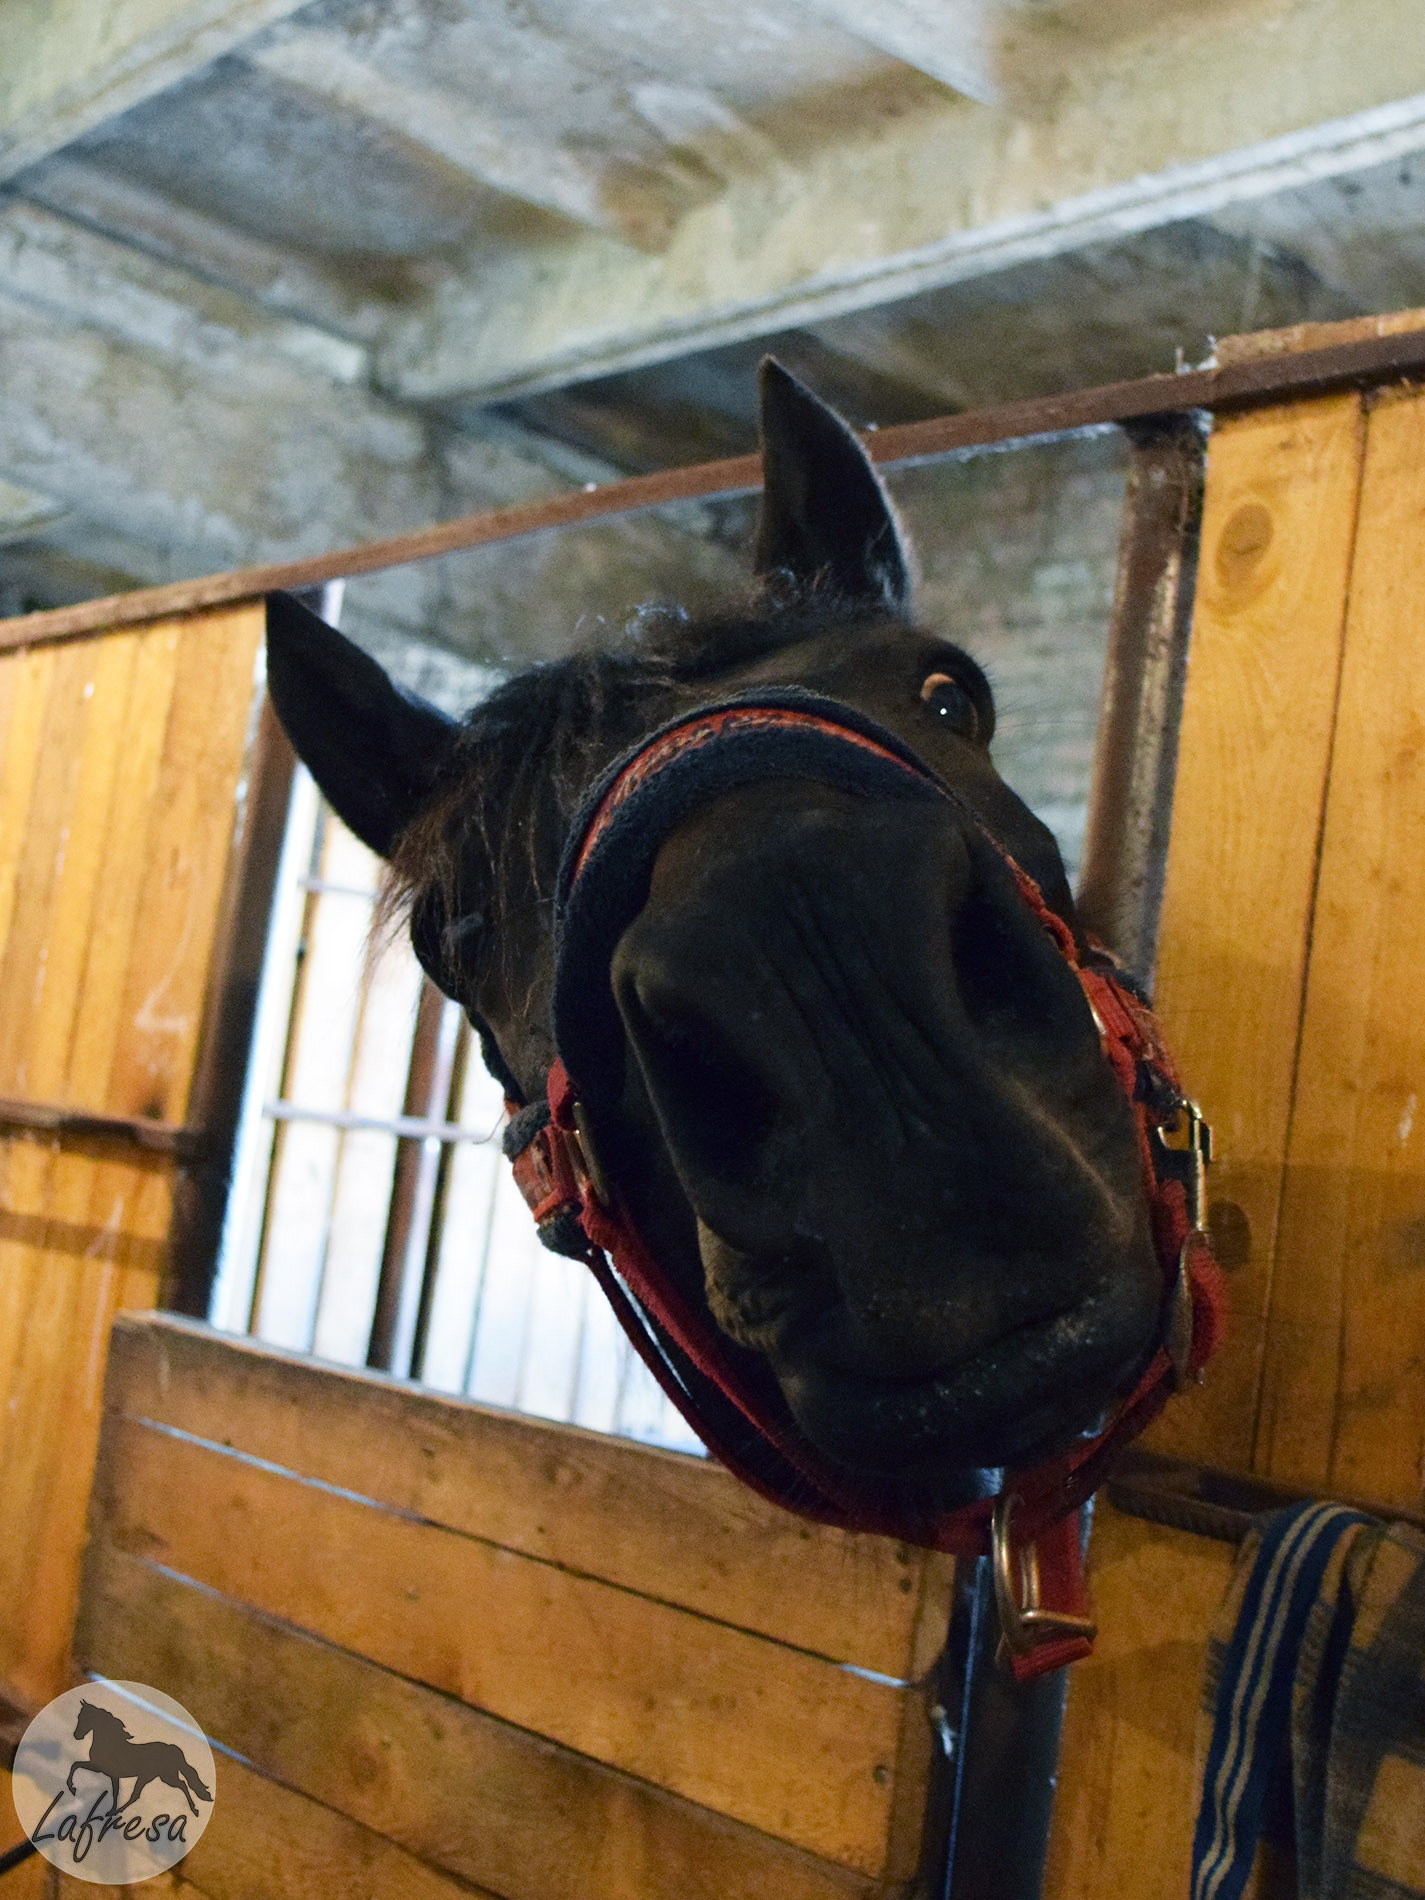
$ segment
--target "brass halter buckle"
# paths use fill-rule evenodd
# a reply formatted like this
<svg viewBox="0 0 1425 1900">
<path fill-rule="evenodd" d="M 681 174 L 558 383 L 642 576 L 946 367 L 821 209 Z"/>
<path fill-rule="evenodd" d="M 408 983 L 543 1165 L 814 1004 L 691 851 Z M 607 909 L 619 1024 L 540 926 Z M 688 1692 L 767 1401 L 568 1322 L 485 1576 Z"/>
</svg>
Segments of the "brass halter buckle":
<svg viewBox="0 0 1425 1900">
<path fill-rule="evenodd" d="M 1038 1552 L 1032 1539 L 1016 1548 L 1011 1539 L 1010 1522 L 1014 1507 L 1021 1501 L 1013 1493 L 1002 1493 L 995 1501 L 991 1529 L 991 1549 L 995 1595 L 1002 1630 L 998 1660 L 1006 1661 L 1006 1651 L 1026 1656 L 1044 1644 L 1068 1636 L 1081 1636 L 1091 1642 L 1097 1634 L 1097 1624 L 1088 1617 L 1046 1610 L 1041 1603 Z"/>
</svg>

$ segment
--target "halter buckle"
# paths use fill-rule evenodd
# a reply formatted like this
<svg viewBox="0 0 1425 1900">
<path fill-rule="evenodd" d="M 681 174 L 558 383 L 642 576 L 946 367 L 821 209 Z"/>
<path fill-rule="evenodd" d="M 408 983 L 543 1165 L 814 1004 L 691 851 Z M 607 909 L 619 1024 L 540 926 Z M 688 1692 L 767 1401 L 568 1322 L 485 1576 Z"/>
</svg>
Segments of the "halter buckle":
<svg viewBox="0 0 1425 1900">
<path fill-rule="evenodd" d="M 1016 1547 L 1011 1540 L 1010 1523 L 1014 1507 L 1021 1501 L 1015 1494 L 1004 1492 L 996 1499 L 991 1524 L 991 1550 L 995 1594 L 1001 1628 L 1001 1640 L 997 1660 L 1003 1663 L 1011 1656 L 1027 1656 L 1051 1642 L 1077 1637 L 1091 1643 L 1097 1634 L 1097 1624 L 1089 1617 L 1046 1609 L 1042 1603 L 1037 1546 L 1032 1539 Z"/>
</svg>

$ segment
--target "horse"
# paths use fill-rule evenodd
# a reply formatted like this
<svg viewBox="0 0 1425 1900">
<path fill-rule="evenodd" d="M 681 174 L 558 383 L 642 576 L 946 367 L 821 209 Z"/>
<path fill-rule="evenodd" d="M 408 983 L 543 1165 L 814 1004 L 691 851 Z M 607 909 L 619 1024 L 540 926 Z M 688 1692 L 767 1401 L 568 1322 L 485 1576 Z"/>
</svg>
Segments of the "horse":
<svg viewBox="0 0 1425 1900">
<path fill-rule="evenodd" d="M 70 1792 L 75 1793 L 74 1778 L 77 1771 L 84 1768 L 109 1779 L 113 1791 L 110 1818 L 135 1805 L 146 1786 L 155 1779 L 181 1792 L 195 1818 L 200 1811 L 193 1799 L 195 1792 L 203 1801 L 212 1801 L 211 1793 L 190 1765 L 178 1744 L 161 1741 L 137 1743 L 121 1719 L 103 1706 L 83 1700 L 80 1707 L 73 1738 L 77 1741 L 92 1735 L 89 1759 L 73 1762 L 66 1781 Z M 132 1776 L 135 1784 L 126 1802 L 119 1803 L 119 1781 Z"/>
<path fill-rule="evenodd" d="M 268 688 L 280 719 L 335 812 L 389 865 L 388 886 L 428 975 L 467 1010 L 512 1107 L 511 1144 L 547 1241 L 590 1260 L 633 1340 L 710 1445 L 753 1484 L 808 1514 L 911 1536 L 986 1501 L 1002 1472 L 1070 1459 L 1141 1386 L 1180 1305 L 1143 1156 L 1142 1075 L 1114 1063 L 1085 971 L 1093 964 L 1054 837 L 995 770 L 995 700 L 984 671 L 958 643 L 915 618 L 915 558 L 872 461 L 844 421 L 771 358 L 761 368 L 763 490 L 751 591 L 705 612 L 641 609 L 618 642 L 518 671 L 459 721 L 397 689 L 374 662 L 288 595 L 269 600 Z M 563 1143 L 529 1161 L 535 1138 Z"/>
</svg>

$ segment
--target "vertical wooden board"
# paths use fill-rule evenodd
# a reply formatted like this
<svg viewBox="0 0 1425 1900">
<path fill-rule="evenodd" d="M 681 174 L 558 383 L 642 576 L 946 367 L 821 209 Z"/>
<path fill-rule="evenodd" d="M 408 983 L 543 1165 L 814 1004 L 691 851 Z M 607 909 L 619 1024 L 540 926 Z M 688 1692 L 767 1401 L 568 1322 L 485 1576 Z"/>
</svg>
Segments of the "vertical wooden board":
<svg viewBox="0 0 1425 1900">
<path fill-rule="evenodd" d="M 156 1303 L 169 1204 L 169 1168 L 156 1156 L 135 1162 L 53 1153 L 34 1139 L 8 1143 L 11 1155 L 1 1225 L 22 1238 L 0 1249 L 0 1285 L 17 1291 L 5 1304 L 14 1329 L 4 1411 L 0 1418 L 0 1518 L 7 1530 L 0 1542 L 0 1675 L 25 1702 L 42 1703 L 62 1687 L 101 1399 L 105 1349 L 112 1315 L 120 1305 Z M 27 1201 L 14 1192 L 27 1182 L 33 1192 Z"/>
<path fill-rule="evenodd" d="M 111 1112 L 183 1118 L 234 824 L 262 613 L 251 605 L 84 641 L 4 663 L 9 686 L 0 705 L 10 738 L 0 770 L 0 902 L 11 913 L 0 965 L 0 1092 Z M 17 1138 L 4 1143 L 5 1210 L 0 1217 L 0 1457 L 0 1672 L 29 1698 L 45 1701 L 63 1679 L 109 1324 L 119 1304 L 154 1304 L 171 1205 L 171 1165 Z"/>
<path fill-rule="evenodd" d="M 1092 1595 L 1100 1631 L 1092 1658 L 1072 1667 L 1043 1900 L 1184 1900 L 1199 1795 L 1194 1758 L 1195 1728 L 1209 1627 L 1228 1584 L 1234 1547 L 1125 1517 L 1101 1499 L 1094 1510 Z"/>
<path fill-rule="evenodd" d="M 183 628 L 139 896 L 140 926 L 130 963 L 108 1096 L 111 1111 L 181 1121 L 187 1107 L 212 948 L 235 826 L 237 785 L 255 703 L 255 662 L 266 624 L 260 602 L 194 616 Z"/>
<path fill-rule="evenodd" d="M 1406 388 L 1380 393 L 1369 416 L 1336 739 L 1324 831 L 1276 1271 L 1273 1279 L 1256 1454 L 1257 1469 L 1294 1484 L 1419 1509 L 1425 1480 L 1425 958 L 1419 921 L 1425 912 L 1425 396 Z"/>
<path fill-rule="evenodd" d="M 56 997 L 49 976 L 52 925 L 57 911 L 71 928 L 83 922 L 71 915 L 64 876 L 72 827 L 85 821 L 74 805 L 93 708 L 85 696 L 89 657 L 82 642 L 58 649 L 51 668 L 39 730 L 33 780 L 18 846 L 12 915 L 0 980 L 0 1094 L 50 1099 L 63 1068 L 44 1032 L 72 998 Z"/>
<path fill-rule="evenodd" d="M 168 623 L 109 639 L 134 641 L 134 661 L 124 742 L 105 836 L 103 900 L 92 917 L 85 966 L 75 1015 L 84 1028 L 76 1043 L 67 1083 L 68 1102 L 126 1113 L 111 1100 L 110 1083 L 116 1049 L 120 1043 L 127 974 L 136 939 L 146 927 L 140 913 L 140 897 L 148 863 L 149 837 L 180 648 L 180 628 Z"/>
<path fill-rule="evenodd" d="M 46 1862 L 37 1854 L 5 1874 L 3 1891 L 5 1900 L 45 1900 L 49 1891 L 51 1870 Z M 0 1768 L 0 1855 L 23 1842 L 25 1835 L 14 1809 L 11 1793 L 11 1777 L 7 1769 Z"/>
<path fill-rule="evenodd" d="M 1232 1468 L 1247 1466 L 1273 1264 L 1319 837 L 1331 746 L 1361 452 L 1360 397 L 1348 394 L 1251 412 L 1219 422 L 1210 445 L 1194 630 L 1190 650 L 1158 964 L 1158 1004 L 1187 1083 L 1213 1124 L 1219 1158 L 1212 1176 L 1213 1197 L 1245 1212 L 1251 1238 L 1249 1258 L 1232 1277 L 1229 1337 L 1202 1391 L 1175 1401 L 1151 1435 L 1159 1448 Z"/>
<path fill-rule="evenodd" d="M 33 793 L 43 711 L 56 650 L 47 647 L 36 652 L 19 651 L 0 656 L 0 716 L 4 743 L 0 748 L 0 968 L 13 916 L 17 880 L 28 811 Z"/>
</svg>

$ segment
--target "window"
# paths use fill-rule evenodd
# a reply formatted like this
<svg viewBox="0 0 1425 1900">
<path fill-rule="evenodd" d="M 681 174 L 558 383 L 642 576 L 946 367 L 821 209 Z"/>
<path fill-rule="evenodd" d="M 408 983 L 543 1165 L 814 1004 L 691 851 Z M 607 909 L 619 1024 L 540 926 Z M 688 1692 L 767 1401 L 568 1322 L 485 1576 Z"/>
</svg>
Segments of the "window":
<svg viewBox="0 0 1425 1900">
<path fill-rule="evenodd" d="M 379 944 L 371 933 L 381 863 L 327 810 L 307 772 L 298 768 L 278 882 L 211 1316 L 218 1326 L 345 1365 L 376 1365 L 445 1392 L 681 1449 L 699 1450 L 696 1440 L 631 1349 L 585 1267 L 544 1250 L 499 1146 L 505 1110 L 463 1013 L 425 980 L 404 936 Z"/>
</svg>

